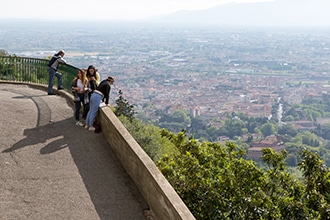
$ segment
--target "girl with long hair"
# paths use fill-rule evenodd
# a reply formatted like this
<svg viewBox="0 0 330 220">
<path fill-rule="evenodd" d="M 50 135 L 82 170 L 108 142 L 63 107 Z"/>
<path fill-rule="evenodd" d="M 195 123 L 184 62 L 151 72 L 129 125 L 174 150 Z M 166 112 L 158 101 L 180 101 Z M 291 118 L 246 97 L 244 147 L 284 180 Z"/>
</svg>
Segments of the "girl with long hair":
<svg viewBox="0 0 330 220">
<path fill-rule="evenodd" d="M 80 120 L 80 116 L 81 104 L 83 107 L 83 111 L 82 118 L 85 119 L 89 110 L 89 96 L 88 94 L 90 90 L 88 80 L 85 73 L 82 69 L 77 70 L 77 75 L 76 77 L 73 81 L 71 85 L 71 90 L 74 96 L 75 107 L 75 111 L 74 116 L 76 121 L 76 125 L 79 126 L 84 126 L 84 123 Z"/>
</svg>

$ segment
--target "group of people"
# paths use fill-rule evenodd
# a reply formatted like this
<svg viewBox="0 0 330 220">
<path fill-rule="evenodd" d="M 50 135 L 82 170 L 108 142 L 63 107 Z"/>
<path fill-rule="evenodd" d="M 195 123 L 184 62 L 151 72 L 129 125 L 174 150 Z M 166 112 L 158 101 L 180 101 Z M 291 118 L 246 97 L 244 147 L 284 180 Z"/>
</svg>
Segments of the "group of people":
<svg viewBox="0 0 330 220">
<path fill-rule="evenodd" d="M 86 129 L 94 131 L 95 127 L 94 125 L 98 110 L 102 101 L 109 107 L 109 98 L 111 86 L 114 82 L 114 78 L 112 76 L 108 76 L 107 78 L 100 82 L 100 77 L 96 69 L 93 65 L 89 65 L 87 70 L 81 69 L 78 70 L 76 78 L 73 81 L 71 85 L 71 89 L 74 96 L 75 106 L 75 114 L 76 125 L 80 126 L 84 126 Z M 80 116 L 81 106 L 83 106 L 82 120 L 80 120 Z M 85 119 L 85 122 L 81 121 Z"/>
<path fill-rule="evenodd" d="M 114 82 L 114 77 L 110 76 L 100 82 L 100 76 L 96 69 L 93 65 L 89 65 L 87 69 L 78 69 L 77 75 L 73 80 L 71 86 L 71 90 L 73 94 L 74 98 L 75 106 L 74 116 L 76 121 L 76 126 L 83 126 L 87 129 L 91 131 L 95 131 L 95 119 L 97 115 L 100 104 L 104 102 L 106 106 L 109 106 L 109 98 L 110 94 L 111 86 Z M 67 62 L 63 58 L 65 54 L 64 50 L 60 50 L 59 52 L 55 54 L 49 62 L 48 66 L 49 76 L 48 91 L 48 95 L 53 95 L 53 78 L 57 76 L 58 82 L 58 90 L 63 89 L 62 84 L 62 74 L 57 71 L 59 64 Z M 82 111 L 82 115 L 80 118 L 81 107 L 83 107 Z"/>
</svg>

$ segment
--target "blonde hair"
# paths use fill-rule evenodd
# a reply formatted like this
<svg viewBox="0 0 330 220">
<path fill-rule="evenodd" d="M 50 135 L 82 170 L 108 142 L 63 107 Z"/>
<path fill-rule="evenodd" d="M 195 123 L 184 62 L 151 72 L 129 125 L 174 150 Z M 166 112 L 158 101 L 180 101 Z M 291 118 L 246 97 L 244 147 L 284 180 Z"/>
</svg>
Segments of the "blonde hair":
<svg viewBox="0 0 330 220">
<path fill-rule="evenodd" d="M 75 79 L 74 80 L 80 79 L 79 77 L 79 73 L 81 73 L 81 80 L 83 84 L 83 85 L 87 86 L 88 80 L 86 76 L 86 74 L 85 70 L 81 69 L 78 69 L 77 71 L 77 75 Z"/>
</svg>

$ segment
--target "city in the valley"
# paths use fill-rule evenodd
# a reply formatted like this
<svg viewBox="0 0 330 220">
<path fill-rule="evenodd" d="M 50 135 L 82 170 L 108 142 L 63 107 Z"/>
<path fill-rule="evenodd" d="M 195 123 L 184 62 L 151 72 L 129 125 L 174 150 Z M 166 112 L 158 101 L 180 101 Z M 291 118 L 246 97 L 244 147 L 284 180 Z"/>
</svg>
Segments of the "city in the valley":
<svg viewBox="0 0 330 220">
<path fill-rule="evenodd" d="M 66 60 L 75 67 L 85 68 L 91 64 L 95 65 L 102 77 L 112 75 L 117 79 L 111 94 L 113 103 L 120 89 L 124 97 L 132 104 L 136 106 L 136 110 L 150 120 L 156 121 L 160 117 L 155 113 L 160 109 L 170 114 L 177 110 L 184 110 L 193 117 L 198 116 L 211 123 L 214 119 L 223 120 L 226 113 L 241 112 L 250 117 L 272 117 L 275 104 L 279 107 L 277 117 L 281 122 L 280 100 L 291 104 L 299 103 L 306 98 L 319 98 L 329 93 L 330 65 L 330 42 L 329 33 L 323 29 L 302 28 L 256 27 L 191 26 L 175 25 L 96 23 L 63 23 L 26 23 L 1 23 L 0 47 L 10 54 L 39 58 L 47 58 L 60 49 L 66 50 Z"/>
</svg>

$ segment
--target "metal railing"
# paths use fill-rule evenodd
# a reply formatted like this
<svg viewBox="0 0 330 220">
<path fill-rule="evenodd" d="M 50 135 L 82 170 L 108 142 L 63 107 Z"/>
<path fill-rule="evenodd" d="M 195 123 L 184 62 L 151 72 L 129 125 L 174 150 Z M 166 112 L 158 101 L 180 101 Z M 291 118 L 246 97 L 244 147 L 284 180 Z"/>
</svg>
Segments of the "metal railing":
<svg viewBox="0 0 330 220">
<path fill-rule="evenodd" d="M 0 80 L 5 80 L 9 81 L 22 82 L 41 84 L 48 85 L 48 68 L 47 63 L 48 65 L 49 60 L 45 59 L 31 58 L 26 57 L 10 56 L 0 56 Z M 71 65 L 65 64 L 60 64 L 58 71 L 62 73 L 63 87 L 68 91 L 70 91 L 72 80 L 76 77 L 78 68 Z M 57 84 L 56 80 L 54 80 L 54 84 Z"/>
</svg>

